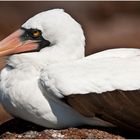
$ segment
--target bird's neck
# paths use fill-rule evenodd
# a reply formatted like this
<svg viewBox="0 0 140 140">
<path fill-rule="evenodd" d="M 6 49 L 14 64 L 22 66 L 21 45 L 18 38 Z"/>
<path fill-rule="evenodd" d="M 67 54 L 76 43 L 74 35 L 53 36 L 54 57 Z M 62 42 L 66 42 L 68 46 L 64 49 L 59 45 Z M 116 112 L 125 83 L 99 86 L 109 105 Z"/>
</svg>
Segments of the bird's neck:
<svg viewBox="0 0 140 140">
<path fill-rule="evenodd" d="M 10 57 L 9 56 L 8 64 L 13 66 L 14 67 L 19 67 L 26 64 L 27 67 L 33 66 L 37 69 L 41 69 L 45 67 L 50 64 L 58 63 L 66 61 L 70 61 L 75 59 L 79 59 L 83 57 L 84 57 L 84 46 L 82 44 L 78 46 L 72 45 L 73 44 L 68 44 L 64 42 L 63 44 L 59 44 L 49 47 L 47 47 L 39 52 L 30 53 L 26 53 L 14 55 Z"/>
<path fill-rule="evenodd" d="M 8 61 L 9 65 L 13 65 L 14 67 L 19 66 L 23 65 L 21 64 L 26 64 L 34 66 L 38 69 L 40 69 L 46 66 L 46 65 L 63 62 L 65 61 L 69 61 L 83 58 L 85 54 L 84 42 L 80 41 L 73 40 L 67 40 L 56 44 L 49 47 L 47 47 L 43 49 L 39 52 L 27 53 L 17 54 L 9 57 Z"/>
</svg>

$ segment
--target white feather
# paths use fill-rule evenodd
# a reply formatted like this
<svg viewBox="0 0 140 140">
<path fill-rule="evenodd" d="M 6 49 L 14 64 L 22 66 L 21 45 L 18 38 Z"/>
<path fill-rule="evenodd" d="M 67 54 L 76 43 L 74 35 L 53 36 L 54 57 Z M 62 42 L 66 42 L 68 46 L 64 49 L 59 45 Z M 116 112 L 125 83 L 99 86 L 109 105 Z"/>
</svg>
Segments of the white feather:
<svg viewBox="0 0 140 140">
<path fill-rule="evenodd" d="M 114 49 L 112 50 L 106 51 L 89 56 L 80 60 L 65 63 L 61 64 L 57 64 L 48 66 L 44 71 L 41 76 L 41 81 L 45 82 L 47 88 L 52 90 L 57 97 L 61 97 L 73 94 L 84 94 L 92 92 L 96 93 L 100 93 L 108 91 L 112 91 L 118 89 L 126 91 L 129 90 L 136 90 L 140 88 L 140 50 L 138 49 Z"/>
</svg>

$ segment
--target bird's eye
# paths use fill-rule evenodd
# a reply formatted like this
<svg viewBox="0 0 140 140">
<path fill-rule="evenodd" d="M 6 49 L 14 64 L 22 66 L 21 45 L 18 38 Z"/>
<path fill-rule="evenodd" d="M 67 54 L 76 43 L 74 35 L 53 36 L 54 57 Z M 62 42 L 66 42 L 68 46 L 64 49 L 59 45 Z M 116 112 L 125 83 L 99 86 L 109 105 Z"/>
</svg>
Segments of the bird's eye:
<svg viewBox="0 0 140 140">
<path fill-rule="evenodd" d="M 34 38 L 39 38 L 42 34 L 40 30 L 34 29 L 35 30 L 31 30 L 31 36 Z"/>
</svg>

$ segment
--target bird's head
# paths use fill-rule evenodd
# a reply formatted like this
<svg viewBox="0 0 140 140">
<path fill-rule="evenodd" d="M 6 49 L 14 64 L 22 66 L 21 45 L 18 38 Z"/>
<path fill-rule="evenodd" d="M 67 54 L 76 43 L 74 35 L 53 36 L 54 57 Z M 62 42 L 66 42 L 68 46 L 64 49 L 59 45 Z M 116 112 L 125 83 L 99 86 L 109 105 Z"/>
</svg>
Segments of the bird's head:
<svg viewBox="0 0 140 140">
<path fill-rule="evenodd" d="M 68 14 L 61 9 L 52 9 L 54 10 L 50 10 L 43 12 L 42 12 L 34 16 L 25 22 L 21 27 L 21 28 L 16 31 L 0 42 L 0 56 L 7 56 L 15 54 L 27 53 L 32 52 L 39 52 L 46 53 L 46 58 L 49 59 L 55 58 L 56 60 L 69 58 L 76 59 L 83 57 L 84 55 L 85 38 L 83 32 L 83 31 L 79 23 L 78 23 Z"/>
</svg>

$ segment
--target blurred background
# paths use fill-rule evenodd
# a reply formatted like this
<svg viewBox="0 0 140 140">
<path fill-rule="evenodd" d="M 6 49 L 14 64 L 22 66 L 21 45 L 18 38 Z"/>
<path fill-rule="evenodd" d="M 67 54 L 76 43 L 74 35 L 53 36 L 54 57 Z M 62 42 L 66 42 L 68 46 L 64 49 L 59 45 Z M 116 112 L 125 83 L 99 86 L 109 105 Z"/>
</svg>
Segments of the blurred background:
<svg viewBox="0 0 140 140">
<path fill-rule="evenodd" d="M 84 30 L 86 38 L 86 55 L 88 55 L 100 51 L 111 48 L 140 48 L 140 2 L 108 2 L 98 1 L 100 2 L 94 1 L 86 2 L 82 1 L 74 2 L 69 2 L 65 1 L 61 2 L 57 1 L 57 2 L 52 1 L 48 2 L 49 1 L 36 2 L 38 1 L 22 2 L 0 2 L 0 40 L 1 40 L 11 33 L 16 30 L 28 19 L 34 15 L 42 11 L 48 10 L 54 8 L 63 8 L 67 12 L 73 16 L 82 26 Z M 0 105 L 0 124 L 6 120 L 6 119 L 9 116 Z"/>
</svg>

